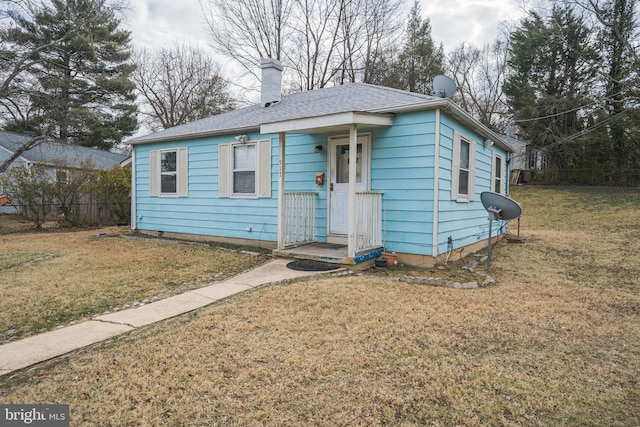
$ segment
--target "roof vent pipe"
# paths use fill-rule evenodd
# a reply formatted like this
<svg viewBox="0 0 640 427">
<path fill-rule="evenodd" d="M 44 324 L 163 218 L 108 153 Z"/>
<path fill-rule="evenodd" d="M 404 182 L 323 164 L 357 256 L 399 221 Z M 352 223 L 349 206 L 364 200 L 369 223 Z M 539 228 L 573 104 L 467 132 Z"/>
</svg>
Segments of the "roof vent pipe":
<svg viewBox="0 0 640 427">
<path fill-rule="evenodd" d="M 267 107 L 281 101 L 281 87 L 283 67 L 279 60 L 268 58 L 261 60 L 260 66 L 262 70 L 261 95 L 260 107 Z"/>
</svg>

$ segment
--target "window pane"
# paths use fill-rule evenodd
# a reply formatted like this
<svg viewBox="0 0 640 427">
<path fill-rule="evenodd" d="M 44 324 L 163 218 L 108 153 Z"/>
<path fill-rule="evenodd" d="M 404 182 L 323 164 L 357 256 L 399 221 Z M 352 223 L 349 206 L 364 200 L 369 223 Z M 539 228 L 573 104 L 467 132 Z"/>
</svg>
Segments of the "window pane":
<svg viewBox="0 0 640 427">
<path fill-rule="evenodd" d="M 161 172 L 175 172 L 177 169 L 177 151 L 171 152 L 161 152 Z"/>
<path fill-rule="evenodd" d="M 336 145 L 336 183 L 349 183 L 349 145 Z M 357 144 L 356 173 L 356 183 L 362 183 L 362 143 Z"/>
<path fill-rule="evenodd" d="M 468 195 L 468 185 L 469 173 L 468 171 L 460 170 L 459 173 L 459 183 L 458 194 L 463 195 Z"/>
<path fill-rule="evenodd" d="M 255 170 L 256 156 L 256 146 L 252 144 L 250 145 L 242 145 L 234 146 L 234 169 L 249 170 Z"/>
<path fill-rule="evenodd" d="M 175 174 L 173 175 L 161 175 L 161 193 L 176 193 L 177 191 L 176 180 L 176 176 Z"/>
<path fill-rule="evenodd" d="M 469 154 L 470 146 L 469 142 L 462 140 L 460 144 L 460 168 L 465 169 L 469 169 Z"/>
<path fill-rule="evenodd" d="M 234 172 L 234 178 L 233 191 L 234 193 L 253 194 L 255 193 L 255 171 L 245 171 L 243 172 Z"/>
</svg>

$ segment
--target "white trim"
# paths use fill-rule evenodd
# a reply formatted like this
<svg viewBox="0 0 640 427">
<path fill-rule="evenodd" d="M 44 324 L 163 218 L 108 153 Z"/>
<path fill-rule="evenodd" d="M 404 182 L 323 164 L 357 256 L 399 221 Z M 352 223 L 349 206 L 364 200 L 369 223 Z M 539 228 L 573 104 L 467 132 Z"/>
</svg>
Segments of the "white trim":
<svg viewBox="0 0 640 427">
<path fill-rule="evenodd" d="M 255 141 L 249 141 L 245 143 L 232 143 L 231 146 L 230 166 L 231 180 L 230 184 L 231 188 L 231 198 L 257 198 L 258 196 L 257 190 L 259 186 L 258 179 L 259 181 L 258 143 Z M 244 169 L 236 170 L 235 165 L 235 149 L 241 147 L 250 147 L 250 145 L 254 147 L 253 169 Z M 253 192 L 249 193 L 235 193 L 235 172 L 251 172 L 252 170 L 254 174 L 254 183 Z"/>
<path fill-rule="evenodd" d="M 136 152 L 133 148 L 131 156 L 131 171 L 132 169 L 131 178 L 131 215 L 130 226 L 132 230 L 137 230 L 137 208 L 136 210 L 137 202 L 137 197 L 136 193 L 137 189 L 136 184 Z"/>
<path fill-rule="evenodd" d="M 350 127 L 349 144 L 349 168 L 348 209 L 349 218 L 348 225 L 348 239 L 347 256 L 351 258 L 355 257 L 357 241 L 356 230 L 357 213 L 356 210 L 356 194 L 357 172 L 357 148 L 358 140 L 357 125 L 353 123 Z M 364 176 L 365 168 L 365 148 L 363 143 L 362 156 L 362 173 Z M 363 175 L 362 182 L 365 183 L 365 178 Z"/>
<path fill-rule="evenodd" d="M 334 175 L 336 169 L 336 165 L 332 163 L 332 159 L 336 145 L 344 145 L 350 143 L 350 135 L 335 135 L 328 138 L 328 145 L 327 166 L 328 175 L 327 180 L 329 184 L 326 189 L 327 193 L 327 211 L 326 232 L 329 243 L 347 244 L 348 229 L 347 235 L 331 233 L 331 216 L 333 199 L 330 193 L 330 188 Z M 371 185 L 371 162 L 372 140 L 372 134 L 368 132 L 357 134 L 358 143 L 362 143 L 362 157 L 363 161 L 362 168 L 362 181 L 361 185 L 364 185 L 363 191 L 370 191 Z M 346 215 L 351 215 L 348 211 Z"/>
<path fill-rule="evenodd" d="M 282 131 L 279 135 L 279 144 L 278 148 L 279 158 L 278 183 L 278 201 L 277 199 L 278 207 L 278 244 L 277 248 L 281 250 L 285 248 L 284 222 L 285 220 L 284 199 L 285 185 L 285 164 L 286 142 L 286 134 Z"/>
<path fill-rule="evenodd" d="M 476 156 L 476 142 L 470 138 L 463 135 L 456 131 L 454 131 L 451 173 L 451 200 L 459 202 L 470 202 L 474 200 L 475 192 Z M 463 140 L 469 144 L 469 159 L 468 173 L 467 194 L 459 194 L 460 153 L 461 144 Z"/>
<path fill-rule="evenodd" d="M 164 149 L 158 150 L 158 158 L 159 166 L 158 164 L 159 192 L 159 197 L 178 197 L 179 193 L 179 170 L 178 172 L 180 162 L 179 159 L 179 148 L 172 148 L 170 149 Z M 175 192 L 166 192 L 166 193 L 162 191 L 162 178 L 163 174 L 162 169 L 162 157 L 163 153 L 172 153 L 175 152 L 176 160 L 175 171 L 168 173 L 164 173 L 164 175 L 175 175 L 176 183 L 176 187 Z"/>
<path fill-rule="evenodd" d="M 268 134 L 284 132 L 297 132 L 313 130 L 318 131 L 330 130 L 335 131 L 342 127 L 350 130 L 353 125 L 380 126 L 392 126 L 394 118 L 392 115 L 375 113 L 351 112 L 342 112 L 340 113 L 282 121 L 262 124 L 259 131 L 263 134 Z"/>
<path fill-rule="evenodd" d="M 271 150 L 271 139 L 263 139 L 259 140 L 252 140 L 245 142 L 234 142 L 219 144 L 218 171 L 219 186 L 218 189 L 218 197 L 223 198 L 248 199 L 271 198 L 271 166 L 272 161 Z M 255 187 L 253 193 L 234 193 L 234 146 L 255 145 Z"/>
<path fill-rule="evenodd" d="M 505 158 L 499 154 L 494 152 L 492 156 L 491 178 L 490 187 L 490 191 L 492 191 L 502 195 L 506 194 L 505 179 L 506 175 L 505 170 Z M 497 179 L 500 179 L 500 184 L 497 191 L 495 190 L 496 186 L 496 175 L 497 159 L 500 159 L 500 177 Z"/>
<path fill-rule="evenodd" d="M 440 108 L 436 108 L 436 119 L 434 145 L 434 180 L 433 185 L 434 193 L 433 197 L 434 203 L 432 227 L 432 256 L 434 257 L 438 256 L 438 243 L 439 235 L 438 237 L 439 223 L 439 172 L 440 150 L 441 115 Z"/>
</svg>

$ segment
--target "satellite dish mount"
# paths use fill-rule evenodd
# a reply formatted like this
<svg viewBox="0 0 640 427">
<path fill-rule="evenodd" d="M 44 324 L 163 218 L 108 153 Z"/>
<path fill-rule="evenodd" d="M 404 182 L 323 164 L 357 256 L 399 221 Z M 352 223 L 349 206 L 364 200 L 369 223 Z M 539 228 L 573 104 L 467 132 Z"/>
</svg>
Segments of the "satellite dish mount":
<svg viewBox="0 0 640 427">
<path fill-rule="evenodd" d="M 484 207 L 488 213 L 489 226 L 487 270 L 490 271 L 491 261 L 492 226 L 493 221 L 508 221 L 521 217 L 522 209 L 519 203 L 508 197 L 492 192 L 483 192 L 481 195 L 481 200 Z"/>
</svg>

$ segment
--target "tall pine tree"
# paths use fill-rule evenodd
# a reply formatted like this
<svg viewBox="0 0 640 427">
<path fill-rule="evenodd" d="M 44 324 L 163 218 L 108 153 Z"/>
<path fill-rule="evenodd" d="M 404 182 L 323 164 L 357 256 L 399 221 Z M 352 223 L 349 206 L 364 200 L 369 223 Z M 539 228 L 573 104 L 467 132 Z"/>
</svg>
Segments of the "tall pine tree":
<svg viewBox="0 0 640 427">
<path fill-rule="evenodd" d="M 407 31 L 407 37 L 404 48 L 400 54 L 398 62 L 404 89 L 414 92 L 430 94 L 432 90 L 432 81 L 436 75 L 444 73 L 444 54 L 442 45 L 437 47 L 431 35 L 430 19 L 421 19 L 421 10 L 420 3 L 416 0 L 410 12 Z"/>
<path fill-rule="evenodd" d="M 12 32 L 10 41 L 18 46 L 26 46 L 35 44 L 47 46 L 38 53 L 40 57 L 31 73 L 39 84 L 28 92 L 31 109 L 36 112 L 36 122 L 41 130 L 65 142 L 108 149 L 119 143 L 124 137 L 132 134 L 137 126 L 134 86 L 129 76 L 135 67 L 130 63 L 129 32 L 119 29 L 120 21 L 117 17 L 115 8 L 107 4 L 106 0 L 52 0 L 51 5 L 39 11 L 32 20 L 16 18 L 16 27 Z"/>
<path fill-rule="evenodd" d="M 596 3 L 594 12 L 602 25 L 601 40 L 606 61 L 603 61 L 603 74 L 605 78 L 605 110 L 599 123 L 606 123 L 608 132 L 603 132 L 602 137 L 608 140 L 612 155 L 612 175 L 617 183 L 627 184 L 632 176 L 638 177 L 640 173 L 640 141 L 637 134 L 640 130 L 640 109 L 637 101 L 640 96 L 640 68 L 639 53 L 633 49 L 634 33 L 638 30 L 634 20 L 635 8 L 637 4 L 635 0 L 608 0 L 599 8 Z"/>
<path fill-rule="evenodd" d="M 593 44 L 594 32 L 570 6 L 554 6 L 549 16 L 545 18 L 533 11 L 522 21 L 518 29 L 511 34 L 511 56 L 509 62 L 511 73 L 505 84 L 504 89 L 519 125 L 522 134 L 534 147 L 543 148 L 554 165 L 561 169 L 575 167 L 584 161 L 586 139 L 579 137 L 588 125 L 589 109 L 593 104 L 591 90 L 596 78 L 598 56 Z"/>
</svg>

